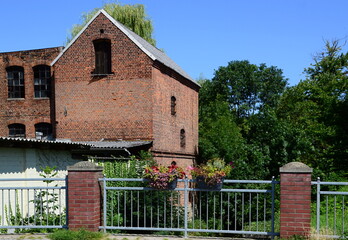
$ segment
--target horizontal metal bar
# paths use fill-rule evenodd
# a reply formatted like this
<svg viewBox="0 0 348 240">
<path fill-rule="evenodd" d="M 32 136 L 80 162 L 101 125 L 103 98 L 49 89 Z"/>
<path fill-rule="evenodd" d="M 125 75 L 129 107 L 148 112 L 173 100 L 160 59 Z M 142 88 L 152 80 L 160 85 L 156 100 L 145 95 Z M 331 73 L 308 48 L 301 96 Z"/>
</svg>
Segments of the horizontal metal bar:
<svg viewBox="0 0 348 240">
<path fill-rule="evenodd" d="M 322 185 L 348 185 L 348 182 L 324 182 L 312 181 L 311 184 L 314 185 L 319 185 L 317 184 Z"/>
<path fill-rule="evenodd" d="M 218 230 L 200 229 L 187 229 L 188 232 L 203 232 L 220 233 L 225 233 L 242 234 L 251 234 L 256 235 L 254 234 L 261 235 L 274 236 L 278 236 L 281 234 L 279 233 L 265 232 L 251 231 L 247 231 L 229 230 Z"/>
<path fill-rule="evenodd" d="M 97 180 L 102 181 L 118 181 L 133 182 L 141 182 L 148 181 L 148 180 L 140 178 L 100 178 Z"/>
<path fill-rule="evenodd" d="M 187 188 L 187 191 L 208 191 L 227 192 L 246 193 L 272 193 L 272 190 L 254 189 L 223 189 L 219 190 L 209 189 L 189 188 Z M 134 191 L 149 190 L 149 191 L 153 190 L 157 191 L 159 190 L 147 187 L 107 187 L 104 189 L 109 190 L 130 190 Z M 186 189 L 182 188 L 175 188 L 170 191 L 183 191 Z M 169 190 L 164 189 L 164 191 L 168 191 Z"/>
<path fill-rule="evenodd" d="M 327 191 L 320 191 L 320 194 L 327 195 L 348 195 L 348 192 L 341 192 Z"/>
<path fill-rule="evenodd" d="M 104 189 L 109 190 L 123 190 L 138 191 L 145 190 L 154 191 L 158 191 L 158 189 L 156 189 L 149 187 L 107 187 Z M 181 191 L 185 189 L 179 188 L 175 188 L 177 189 L 170 189 L 173 190 L 181 190 Z M 163 191 L 170 191 L 167 189 L 163 189 Z"/>
<path fill-rule="evenodd" d="M 228 189 L 214 190 L 205 189 L 193 188 L 195 189 L 191 188 L 187 190 L 190 191 L 211 191 L 224 192 L 228 192 L 245 193 L 272 193 L 272 190 L 253 189 Z"/>
<path fill-rule="evenodd" d="M 20 226 L 0 226 L 0 229 L 17 229 L 21 228 L 26 229 L 32 228 L 30 229 L 47 228 L 67 228 L 67 226 L 65 225 L 46 225 L 48 226 L 44 225 L 22 225 Z"/>
<path fill-rule="evenodd" d="M 280 181 L 264 180 L 232 180 L 226 179 L 222 182 L 227 183 L 247 183 L 264 184 L 269 184 L 273 183 L 278 184 L 280 183 Z"/>
<path fill-rule="evenodd" d="M 202 229 L 192 229 L 188 228 L 186 232 L 202 232 L 221 233 L 225 233 L 244 234 L 251 234 L 255 235 L 256 234 L 261 235 L 274 236 L 278 236 L 281 234 L 277 233 L 267 232 L 248 231 L 228 230 L 222 230 Z M 185 229 L 183 228 L 165 228 L 137 227 L 124 227 L 106 226 L 105 229 L 114 230 L 126 230 L 153 231 L 185 231 Z M 104 229 L 104 226 L 99 226 L 99 229 Z"/>
<path fill-rule="evenodd" d="M 23 190 L 21 189 L 26 190 L 49 190 L 62 189 L 66 189 L 66 186 L 54 187 L 53 186 L 51 187 L 44 186 L 40 187 L 42 186 L 28 187 L 23 187 L 20 186 L 16 187 L 0 187 L 0 190 Z"/>
<path fill-rule="evenodd" d="M 66 178 L 0 178 L 0 181 L 26 181 L 24 182 L 33 181 L 66 181 Z"/>
<path fill-rule="evenodd" d="M 105 229 L 114 230 L 139 230 L 144 231 L 142 230 L 155 231 L 185 231 L 185 229 L 183 228 L 155 228 L 147 227 L 149 228 L 143 227 L 124 227 L 106 226 Z M 99 229 L 104 229 L 104 226 L 99 226 Z"/>
<path fill-rule="evenodd" d="M 262 181 L 258 180 L 232 180 L 226 179 L 225 178 L 224 183 L 246 183 L 265 184 L 271 184 L 273 183 L 278 184 L 281 182 L 277 181 L 267 180 Z M 99 178 L 99 181 L 117 181 L 136 182 L 147 182 L 150 180 L 138 178 Z M 196 180 L 194 179 L 187 179 L 188 182 L 196 182 Z M 182 179 L 178 179 L 178 182 L 183 182 L 186 180 Z"/>
</svg>

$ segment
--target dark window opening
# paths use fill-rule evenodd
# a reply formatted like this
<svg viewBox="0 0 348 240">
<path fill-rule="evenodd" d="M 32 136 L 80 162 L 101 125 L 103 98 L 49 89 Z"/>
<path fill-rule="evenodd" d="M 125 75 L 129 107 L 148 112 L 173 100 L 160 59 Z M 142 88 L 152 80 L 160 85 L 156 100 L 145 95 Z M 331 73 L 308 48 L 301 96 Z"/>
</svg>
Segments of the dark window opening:
<svg viewBox="0 0 348 240">
<path fill-rule="evenodd" d="M 10 124 L 9 126 L 8 124 L 9 132 L 9 137 L 20 138 L 25 138 L 25 125 L 21 124 Z"/>
<path fill-rule="evenodd" d="M 8 98 L 23 98 L 25 97 L 24 78 L 24 71 L 23 67 L 13 66 L 15 67 L 10 67 L 5 70 L 7 70 L 8 88 Z"/>
<path fill-rule="evenodd" d="M 34 74 L 34 97 L 37 98 L 41 98 L 50 97 L 51 93 L 51 76 L 50 67 L 45 65 L 38 65 L 40 66 L 36 66 L 33 68 Z"/>
<path fill-rule="evenodd" d="M 52 140 L 52 125 L 48 123 L 37 123 L 39 124 L 35 124 L 35 134 L 37 139 Z"/>
<path fill-rule="evenodd" d="M 176 115 L 176 99 L 173 95 L 171 98 L 171 115 Z"/>
<path fill-rule="evenodd" d="M 180 144 L 181 148 L 185 148 L 186 144 L 186 140 L 185 131 L 186 130 L 182 129 L 180 131 Z"/>
<path fill-rule="evenodd" d="M 92 43 L 94 43 L 95 55 L 95 67 L 94 74 L 101 74 L 99 75 L 111 74 L 111 44 L 110 40 L 104 39 L 99 39 L 101 40 L 96 40 Z"/>
</svg>

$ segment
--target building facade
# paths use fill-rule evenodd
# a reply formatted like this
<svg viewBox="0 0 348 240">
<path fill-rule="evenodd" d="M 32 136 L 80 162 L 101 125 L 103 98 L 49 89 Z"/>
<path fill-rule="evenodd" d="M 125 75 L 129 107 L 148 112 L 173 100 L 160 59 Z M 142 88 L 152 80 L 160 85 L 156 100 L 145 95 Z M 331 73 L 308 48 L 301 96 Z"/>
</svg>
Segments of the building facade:
<svg viewBox="0 0 348 240">
<path fill-rule="evenodd" d="M 68 140 L 74 142 L 97 142 L 101 145 L 120 142 L 144 141 L 158 160 L 166 164 L 174 159 L 186 165 L 193 161 L 198 149 L 198 97 L 199 85 L 193 80 L 165 54 L 115 20 L 102 9 L 94 17 L 66 47 L 4 53 L 0 53 L 0 136 L 30 138 Z"/>
</svg>

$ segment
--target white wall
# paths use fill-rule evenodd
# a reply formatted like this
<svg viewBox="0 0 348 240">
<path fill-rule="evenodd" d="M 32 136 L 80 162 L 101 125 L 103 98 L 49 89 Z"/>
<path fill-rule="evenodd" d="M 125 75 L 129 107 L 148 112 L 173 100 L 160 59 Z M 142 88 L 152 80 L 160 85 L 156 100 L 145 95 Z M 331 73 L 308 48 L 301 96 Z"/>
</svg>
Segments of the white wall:
<svg viewBox="0 0 348 240">
<path fill-rule="evenodd" d="M 0 187 L 4 188 L 13 187 L 23 187 L 46 186 L 47 184 L 41 181 L 3 181 L 4 179 L 25 178 L 41 178 L 42 168 L 48 167 L 56 167 L 57 174 L 54 178 L 65 178 L 67 173 L 66 168 L 80 161 L 78 160 L 72 159 L 70 151 L 62 150 L 57 150 L 26 148 L 8 148 L 0 147 Z M 4 226 L 8 225 L 6 219 L 9 215 L 10 205 L 13 213 L 16 211 L 16 206 L 20 208 L 20 212 L 22 216 L 27 216 L 27 212 L 31 217 L 34 213 L 34 203 L 30 200 L 33 200 L 35 194 L 33 190 L 16 190 L 0 189 L 0 225 Z M 62 195 L 58 201 L 62 211 L 65 206 L 65 191 L 60 191 L 56 190 L 53 192 Z M 49 184 L 49 186 L 64 186 L 66 182 L 54 182 Z"/>
</svg>

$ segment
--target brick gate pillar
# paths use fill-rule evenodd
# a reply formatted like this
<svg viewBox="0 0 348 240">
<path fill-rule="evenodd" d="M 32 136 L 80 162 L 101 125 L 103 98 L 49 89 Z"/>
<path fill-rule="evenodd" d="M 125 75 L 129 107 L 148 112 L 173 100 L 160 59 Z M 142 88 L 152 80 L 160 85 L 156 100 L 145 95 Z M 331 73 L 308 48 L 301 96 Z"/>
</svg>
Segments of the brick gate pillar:
<svg viewBox="0 0 348 240">
<path fill-rule="evenodd" d="M 299 162 L 291 162 L 280 168 L 280 238 L 287 238 L 295 235 L 310 236 L 311 211 L 311 182 L 312 168 L 311 168 L 304 164 Z"/>
<path fill-rule="evenodd" d="M 75 164 L 75 165 L 67 167 L 68 173 L 68 188 L 67 192 L 68 204 L 67 208 L 68 220 L 68 228 L 71 230 L 76 230 L 83 229 L 91 231 L 98 231 L 101 223 L 102 208 L 101 207 L 102 203 L 101 198 L 101 188 L 99 184 L 98 178 L 102 178 L 103 176 L 102 172 L 103 168 L 87 161 L 83 161 Z"/>
</svg>

